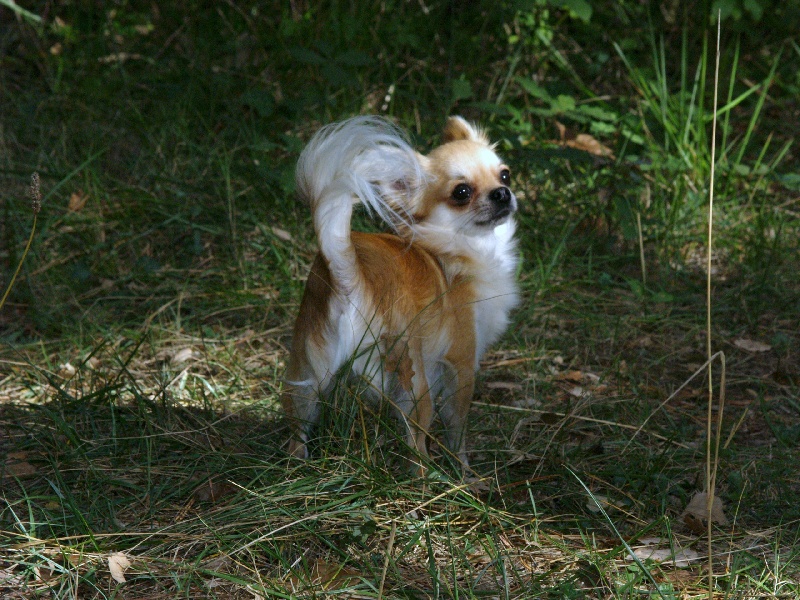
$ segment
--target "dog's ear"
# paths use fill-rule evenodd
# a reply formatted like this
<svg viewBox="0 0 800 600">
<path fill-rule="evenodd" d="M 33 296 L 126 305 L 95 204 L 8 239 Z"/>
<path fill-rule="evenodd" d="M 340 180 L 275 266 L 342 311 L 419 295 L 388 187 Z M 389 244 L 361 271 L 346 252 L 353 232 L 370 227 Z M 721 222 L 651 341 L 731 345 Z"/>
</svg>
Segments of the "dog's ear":
<svg viewBox="0 0 800 600">
<path fill-rule="evenodd" d="M 482 130 L 472 125 L 460 116 L 451 116 L 448 119 L 443 132 L 443 143 L 461 140 L 467 140 L 488 145 L 490 144 L 488 139 Z"/>
</svg>

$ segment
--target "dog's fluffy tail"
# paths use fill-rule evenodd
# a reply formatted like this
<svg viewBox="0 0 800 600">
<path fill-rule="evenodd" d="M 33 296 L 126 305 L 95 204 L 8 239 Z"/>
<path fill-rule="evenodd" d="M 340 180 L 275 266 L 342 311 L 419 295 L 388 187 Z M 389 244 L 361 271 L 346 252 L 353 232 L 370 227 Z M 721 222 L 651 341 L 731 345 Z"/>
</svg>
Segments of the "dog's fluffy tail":
<svg viewBox="0 0 800 600">
<path fill-rule="evenodd" d="M 396 229 L 409 222 L 415 196 L 424 175 L 417 155 L 394 125 L 378 117 L 356 117 L 324 127 L 312 139 L 302 153 L 297 164 L 296 177 L 298 192 L 311 204 L 314 224 L 322 255 L 327 259 L 332 277 L 340 292 L 347 294 L 357 287 L 358 272 L 355 253 L 350 234 L 353 204 L 361 203 L 392 227 Z"/>
</svg>

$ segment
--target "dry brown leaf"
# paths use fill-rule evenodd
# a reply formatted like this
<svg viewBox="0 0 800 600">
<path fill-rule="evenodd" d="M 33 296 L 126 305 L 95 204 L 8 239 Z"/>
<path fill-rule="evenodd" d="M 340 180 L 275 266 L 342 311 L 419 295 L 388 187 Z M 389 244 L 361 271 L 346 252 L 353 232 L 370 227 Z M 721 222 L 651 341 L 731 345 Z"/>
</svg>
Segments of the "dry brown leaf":
<svg viewBox="0 0 800 600">
<path fill-rule="evenodd" d="M 230 496 L 235 493 L 236 487 L 232 484 L 228 482 L 216 482 L 209 480 L 195 490 L 194 497 L 198 502 L 218 502 L 223 499 Z"/>
<path fill-rule="evenodd" d="M 120 551 L 109 556 L 108 561 L 109 568 L 112 578 L 119 583 L 125 583 L 126 579 L 124 573 L 132 564 L 125 554 Z"/>
<path fill-rule="evenodd" d="M 556 373 L 552 378 L 557 381 L 567 381 L 577 383 L 585 383 L 596 384 L 600 381 L 600 377 L 596 374 L 588 371 L 573 370 Z"/>
<path fill-rule="evenodd" d="M 583 381 L 583 372 L 579 370 L 570 370 L 561 372 L 554 375 L 553 379 L 557 381 L 570 381 L 578 383 Z"/>
<path fill-rule="evenodd" d="M 757 341 L 744 338 L 740 338 L 733 342 L 736 347 L 743 349 L 749 352 L 758 353 L 770 351 L 772 348 L 770 345 Z"/>
<path fill-rule="evenodd" d="M 703 520 L 698 518 L 690 513 L 686 513 L 682 515 L 684 523 L 691 532 L 696 535 L 703 535 L 707 530 Z"/>
<path fill-rule="evenodd" d="M 181 364 L 186 362 L 194 357 L 195 352 L 192 348 L 188 347 L 189 348 L 184 348 L 175 353 L 170 360 L 170 366 L 177 366 Z"/>
<path fill-rule="evenodd" d="M 89 197 L 84 191 L 79 189 L 71 194 L 69 199 L 68 206 L 68 210 L 72 212 L 77 212 L 83 209 Z"/>
<path fill-rule="evenodd" d="M 675 547 L 674 553 L 672 548 L 668 547 L 660 547 L 657 545 L 646 545 L 633 548 L 633 555 L 628 555 L 627 560 L 633 560 L 633 556 L 641 560 L 651 560 L 660 563 L 665 563 L 680 568 L 688 567 L 691 562 L 699 561 L 702 557 L 694 550 Z M 663 541 L 668 544 L 668 540 Z"/>
<path fill-rule="evenodd" d="M 684 521 L 694 531 L 699 522 L 703 530 L 702 524 L 707 521 L 708 511 L 707 507 L 708 497 L 707 493 L 703 492 L 697 492 L 692 498 L 688 504 L 682 515 Z M 712 523 L 720 525 L 727 525 L 728 521 L 725 515 L 723 502 L 716 494 L 713 499 L 710 518 Z"/>
<path fill-rule="evenodd" d="M 290 242 L 293 240 L 292 235 L 287 231 L 277 227 L 271 227 L 271 232 L 279 239 L 283 241 Z"/>
<path fill-rule="evenodd" d="M 2 469 L 3 475 L 13 477 L 22 477 L 35 474 L 38 470 L 26 460 L 30 453 L 23 451 L 18 452 L 12 452 L 8 453 L 7 457 L 3 464 Z"/>
<path fill-rule="evenodd" d="M 588 134 L 580 133 L 573 139 L 567 140 L 563 143 L 568 147 L 584 151 L 592 155 L 613 158 L 613 154 L 612 150 L 601 143 L 595 138 Z"/>
</svg>

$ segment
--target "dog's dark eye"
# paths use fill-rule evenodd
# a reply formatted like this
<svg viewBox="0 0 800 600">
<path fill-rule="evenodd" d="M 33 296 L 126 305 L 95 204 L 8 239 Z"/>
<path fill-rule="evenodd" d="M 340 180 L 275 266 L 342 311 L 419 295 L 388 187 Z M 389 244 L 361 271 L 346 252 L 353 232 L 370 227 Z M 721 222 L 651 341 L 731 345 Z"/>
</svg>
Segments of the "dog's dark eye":
<svg viewBox="0 0 800 600">
<path fill-rule="evenodd" d="M 463 204 L 467 203 L 470 199 L 473 193 L 472 187 L 467 184 L 462 183 L 456 186 L 453 190 L 451 195 L 454 201 L 458 204 Z"/>
<path fill-rule="evenodd" d="M 500 173 L 500 180 L 504 185 L 509 186 L 511 182 L 510 173 L 508 169 L 503 169 Z"/>
</svg>

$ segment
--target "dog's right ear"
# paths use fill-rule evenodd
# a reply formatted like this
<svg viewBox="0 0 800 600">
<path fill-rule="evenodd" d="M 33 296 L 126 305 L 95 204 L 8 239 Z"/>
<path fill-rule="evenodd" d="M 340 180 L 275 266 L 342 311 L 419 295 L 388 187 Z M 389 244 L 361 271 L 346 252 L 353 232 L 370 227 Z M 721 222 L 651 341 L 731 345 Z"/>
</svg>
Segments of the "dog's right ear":
<svg viewBox="0 0 800 600">
<path fill-rule="evenodd" d="M 490 145 L 488 138 L 482 130 L 472 125 L 460 116 L 451 116 L 448 119 L 443 132 L 443 143 L 461 140 L 468 140 L 486 145 Z"/>
</svg>

